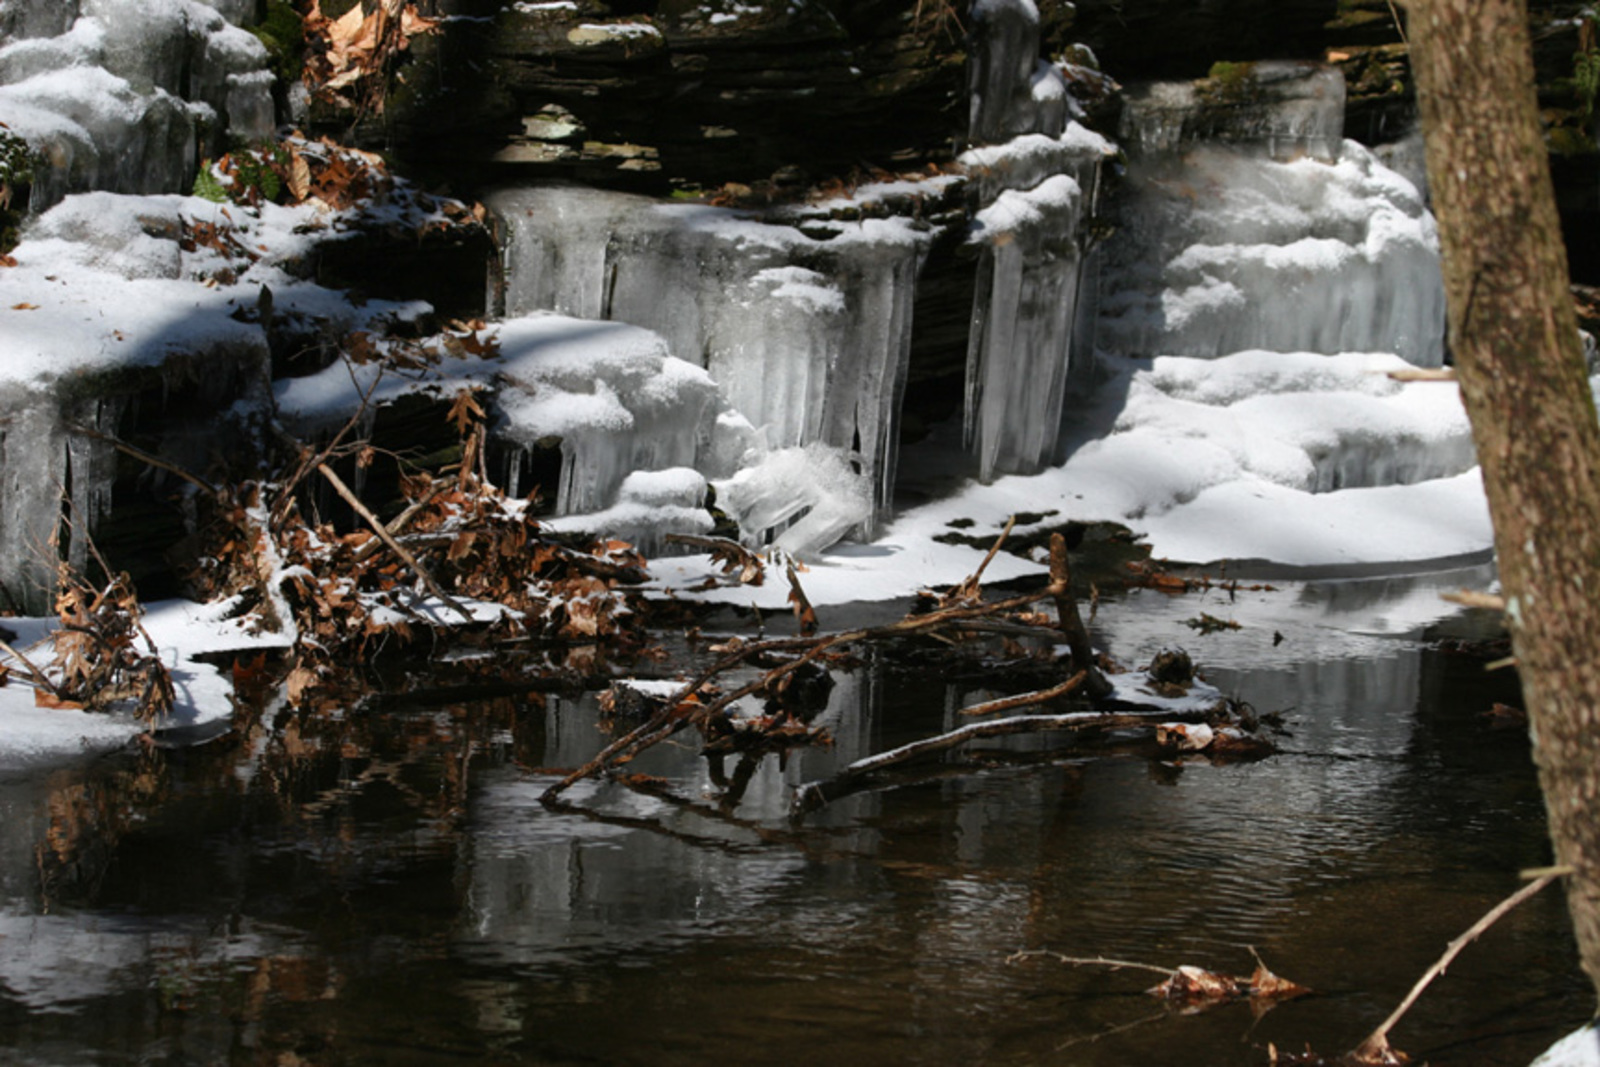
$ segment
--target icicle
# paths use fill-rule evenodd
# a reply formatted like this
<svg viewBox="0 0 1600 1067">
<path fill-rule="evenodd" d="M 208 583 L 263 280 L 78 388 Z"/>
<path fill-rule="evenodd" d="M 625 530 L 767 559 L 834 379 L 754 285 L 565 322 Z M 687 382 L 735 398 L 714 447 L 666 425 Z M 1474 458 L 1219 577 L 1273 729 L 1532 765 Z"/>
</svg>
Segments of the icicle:
<svg viewBox="0 0 1600 1067">
<path fill-rule="evenodd" d="M 905 220 L 868 219 L 858 224 L 835 224 L 836 235 L 822 241 L 788 225 L 761 222 L 735 211 L 699 205 L 665 205 L 639 196 L 574 189 L 542 188 L 501 192 L 489 201 L 506 228 L 506 311 L 514 316 L 542 308 L 633 323 L 659 333 L 672 353 L 705 366 L 721 386 L 723 398 L 777 449 L 821 443 L 852 454 L 875 489 L 865 527 L 889 501 L 894 474 L 898 411 L 906 373 L 915 279 L 930 238 Z M 683 460 L 714 476 L 727 472 L 729 445 L 712 448 L 709 434 L 699 455 Z M 566 448 L 598 450 L 602 445 L 569 441 Z M 630 431 L 636 440 L 650 437 L 642 422 Z"/>
<path fill-rule="evenodd" d="M 969 349 L 966 422 L 969 447 L 978 455 L 980 479 L 989 480 L 999 473 L 1035 471 L 1053 460 L 1070 364 L 1082 259 L 1075 244 L 1084 200 L 1081 187 L 1073 178 L 1060 174 L 1027 193 L 1008 191 L 977 216 L 974 238 L 984 246 Z"/>
</svg>

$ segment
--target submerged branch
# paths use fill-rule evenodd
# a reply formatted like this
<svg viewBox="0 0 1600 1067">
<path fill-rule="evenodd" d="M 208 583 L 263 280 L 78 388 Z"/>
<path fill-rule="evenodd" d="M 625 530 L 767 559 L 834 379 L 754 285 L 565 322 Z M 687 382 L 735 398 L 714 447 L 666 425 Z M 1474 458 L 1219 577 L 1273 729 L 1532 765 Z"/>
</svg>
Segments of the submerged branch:
<svg viewBox="0 0 1600 1067">
<path fill-rule="evenodd" d="M 1448 945 L 1445 952 L 1419 979 L 1397 1009 L 1374 1030 L 1361 1045 L 1345 1057 L 1349 1063 L 1361 1065 L 1382 1065 L 1403 1062 L 1389 1044 L 1387 1034 L 1395 1026 L 1432 982 L 1441 975 L 1461 952 L 1506 914 L 1570 871 L 1569 867 L 1546 870 L 1527 885 L 1503 900 Z"/>
<path fill-rule="evenodd" d="M 883 626 L 863 628 L 817 637 L 781 638 L 739 645 L 679 690 L 652 718 L 604 748 L 597 756 L 547 789 L 540 798 L 548 806 L 575 783 L 602 773 L 692 723 L 707 723 L 738 700 L 773 686 L 783 678 L 834 649 L 854 643 L 931 633 L 954 624 L 1022 608 L 1053 596 L 1048 589 L 986 604 L 955 606 L 905 618 Z M 691 702 L 714 678 L 754 658 L 775 653 L 799 653 L 795 657 L 706 705 Z"/>
<path fill-rule="evenodd" d="M 853 762 L 829 778 L 806 783 L 796 789 L 792 809 L 797 812 L 819 809 L 865 778 L 887 769 L 982 738 L 1019 734 L 1148 726 L 1153 720 L 1172 721 L 1185 716 L 1164 709 L 1150 712 L 1105 712 L 1083 711 L 1049 715 L 1024 715 L 970 724 L 942 734 L 912 742 Z M 1041 703 L 1073 691 L 1084 683 L 1086 673 L 1080 672 L 1066 682 L 1051 689 L 996 701 L 967 710 L 997 710 L 1026 703 Z"/>
</svg>

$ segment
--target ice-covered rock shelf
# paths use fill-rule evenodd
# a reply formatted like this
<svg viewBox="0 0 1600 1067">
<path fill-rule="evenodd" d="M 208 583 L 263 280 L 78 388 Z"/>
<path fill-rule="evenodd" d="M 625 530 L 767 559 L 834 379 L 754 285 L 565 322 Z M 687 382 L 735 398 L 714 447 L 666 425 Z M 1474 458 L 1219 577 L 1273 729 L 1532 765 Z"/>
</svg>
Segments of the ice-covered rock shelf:
<svg viewBox="0 0 1600 1067">
<path fill-rule="evenodd" d="M 229 136 L 246 143 L 270 137 L 276 125 L 267 50 L 253 35 L 235 24 L 247 6 L 231 0 L 210 5 L 194 0 L 10 0 L 0 7 L 0 120 L 37 150 L 31 197 L 33 210 L 42 211 L 70 192 L 171 193 L 186 189 L 201 158 L 219 155 Z"/>
<path fill-rule="evenodd" d="M 971 549 L 911 547 L 958 517 L 1001 523 L 997 509 L 1126 522 L 1153 537 L 1158 553 L 1205 558 L 1246 555 L 1304 564 L 1460 555 L 1488 547 L 1470 443 L 1452 386 L 1391 382 L 1389 370 L 1442 360 L 1443 303 L 1433 226 L 1416 187 L 1339 133 L 1344 91 L 1337 70 L 1305 63 L 1218 66 L 1209 79 L 1131 88 L 1118 144 L 1086 129 L 1077 91 L 1106 77 L 1045 55 L 1043 22 L 1033 0 L 977 0 L 971 6 L 965 142 L 935 167 L 802 202 L 781 191 L 689 203 L 569 184 L 511 183 L 487 198 L 502 253 L 490 291 L 494 360 L 458 360 L 441 334 L 415 342 L 444 355 L 423 372 L 386 378 L 374 400 L 483 389 L 515 494 L 538 456 L 559 449 L 558 485 L 544 487 L 562 527 L 622 532 L 652 546 L 665 531 L 705 532 L 711 492 L 751 542 L 814 558 L 845 538 L 918 557 L 919 582 L 971 565 Z M 0 119 L 48 151 L 33 192 L 36 218 L 0 284 L 0 317 L 21 356 L 6 367 L 5 432 L 50 446 L 0 457 L 10 502 L 0 513 L 6 575 L 41 537 L 57 483 L 92 517 L 104 447 L 63 432 L 69 424 L 114 430 L 145 388 L 164 389 L 200 364 L 239 436 L 258 432 L 269 409 L 292 431 L 314 436 L 349 417 L 373 371 L 339 366 L 268 384 L 268 325 L 298 323 L 331 339 L 429 319 L 422 301 L 354 303 L 285 269 L 329 222 L 267 205 L 228 216 L 240 239 L 270 249 L 243 270 L 228 270 L 191 236 L 222 208 L 180 195 L 130 198 L 132 190 L 180 192 L 224 125 L 246 139 L 269 129 L 273 116 L 262 48 L 234 23 L 248 4 L 74 2 L 0 4 Z M 972 476 L 945 499 L 896 515 L 906 383 L 943 381 L 956 417 L 916 445 L 919 463 L 949 440 L 964 446 L 944 470 Z M 573 63 L 573 31 L 600 17 L 583 5 L 542 5 L 520 49 L 556 48 Z M 675 15 L 647 48 L 669 52 L 712 31 Z M 930 308 L 921 287 L 932 261 L 944 272 L 956 311 Z M 857 30 L 810 7 L 785 14 L 841 41 Z M 1434 537 L 1411 533 L 1418 500 L 1450 526 Z M 922 316 L 933 310 L 958 327 L 933 347 Z M 1403 514 L 1405 536 L 1384 537 L 1374 516 Z M 139 389 L 87 386 L 133 373 Z M 596 48 L 618 50 L 616 22 Z M 21 585 L 45 589 L 43 570 Z"/>
</svg>

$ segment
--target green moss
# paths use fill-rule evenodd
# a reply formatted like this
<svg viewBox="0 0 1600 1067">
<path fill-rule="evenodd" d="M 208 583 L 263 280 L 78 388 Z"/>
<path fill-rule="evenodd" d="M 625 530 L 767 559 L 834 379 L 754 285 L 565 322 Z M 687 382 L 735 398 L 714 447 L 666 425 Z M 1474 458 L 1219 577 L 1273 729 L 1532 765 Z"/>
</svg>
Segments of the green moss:
<svg viewBox="0 0 1600 1067">
<path fill-rule="evenodd" d="M 1234 62 L 1220 61 L 1213 64 L 1201 89 L 1202 95 L 1217 103 L 1232 104 L 1246 102 L 1255 96 L 1257 91 L 1256 66 L 1253 62 Z"/>
<path fill-rule="evenodd" d="M 27 209 L 28 189 L 33 180 L 36 155 L 26 140 L 0 124 L 0 254 L 8 253 L 18 243 L 20 222 Z"/>
<path fill-rule="evenodd" d="M 251 30 L 268 50 L 275 76 L 286 82 L 298 80 L 301 74 L 305 49 L 303 22 L 301 17 L 287 0 L 267 0 L 265 17 Z"/>
<path fill-rule="evenodd" d="M 1555 155 L 1568 157 L 1590 155 L 1600 149 L 1586 128 L 1580 125 L 1552 124 L 1546 129 L 1546 141 L 1549 151 Z"/>
</svg>

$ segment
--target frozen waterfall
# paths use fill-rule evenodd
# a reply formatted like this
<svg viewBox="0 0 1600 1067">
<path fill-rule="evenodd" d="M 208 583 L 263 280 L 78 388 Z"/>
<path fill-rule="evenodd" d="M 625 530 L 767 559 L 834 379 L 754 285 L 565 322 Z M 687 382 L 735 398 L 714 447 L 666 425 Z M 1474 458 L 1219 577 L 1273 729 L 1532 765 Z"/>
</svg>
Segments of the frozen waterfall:
<svg viewBox="0 0 1600 1067">
<path fill-rule="evenodd" d="M 1421 365 L 1437 365 L 1443 357 L 1444 302 L 1435 224 L 1416 188 L 1358 143 L 1341 140 L 1344 94 L 1340 72 L 1312 64 L 1231 65 L 1207 81 L 1146 85 L 1131 91 L 1121 130 L 1132 157 L 1120 203 L 1117 234 L 1108 246 L 1099 341 L 1106 350 L 1133 355 L 1179 354 L 1204 358 L 1249 349 L 1322 352 L 1389 351 Z"/>
<path fill-rule="evenodd" d="M 1419 365 L 1439 365 L 1443 355 L 1444 300 L 1435 226 L 1415 188 L 1356 142 L 1346 142 L 1336 164 L 1304 158 L 1282 163 L 1221 148 L 1197 148 L 1178 161 L 1159 159 L 1137 165 L 1116 238 L 1110 243 L 1100 333 L 1102 347 L 1127 354 L 1213 356 L 1248 349 L 1321 352 L 1392 351 Z"/>
<path fill-rule="evenodd" d="M 847 223 L 809 223 L 806 232 L 790 225 L 760 221 L 742 212 L 703 205 L 666 204 L 641 196 L 570 187 L 538 187 L 501 191 L 489 201 L 503 228 L 505 314 L 550 310 L 582 318 L 627 322 L 659 333 L 671 353 L 707 369 L 729 406 L 753 424 L 773 451 L 817 444 L 837 449 L 869 480 L 874 509 L 886 504 L 895 475 L 897 417 L 906 371 L 916 276 L 930 236 L 907 219 L 869 219 Z"/>
</svg>

